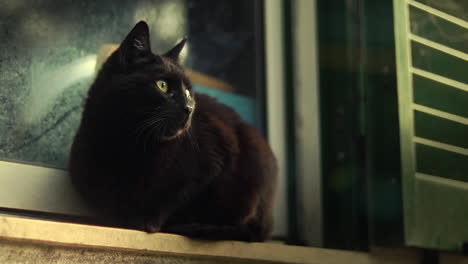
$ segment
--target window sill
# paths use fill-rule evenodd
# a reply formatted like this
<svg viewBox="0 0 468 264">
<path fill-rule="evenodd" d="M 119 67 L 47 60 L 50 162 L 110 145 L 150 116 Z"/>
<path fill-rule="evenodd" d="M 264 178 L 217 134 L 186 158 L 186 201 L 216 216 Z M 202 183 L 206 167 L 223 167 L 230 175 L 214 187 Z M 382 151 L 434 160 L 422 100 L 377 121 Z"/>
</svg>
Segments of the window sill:
<svg viewBox="0 0 468 264">
<path fill-rule="evenodd" d="M 156 254 L 160 256 L 186 256 L 213 259 L 237 259 L 246 262 L 314 263 L 329 264 L 348 263 L 419 263 L 419 255 L 417 251 L 407 250 L 379 250 L 367 253 L 283 245 L 272 243 L 249 243 L 233 241 L 223 241 L 211 242 L 194 240 L 178 235 L 160 233 L 152 234 L 131 230 L 47 221 L 7 216 L 0 216 L 0 241 L 15 241 L 21 244 L 33 243 L 52 247 L 90 249 L 104 249 L 122 252 L 133 252 L 145 254 Z"/>
</svg>

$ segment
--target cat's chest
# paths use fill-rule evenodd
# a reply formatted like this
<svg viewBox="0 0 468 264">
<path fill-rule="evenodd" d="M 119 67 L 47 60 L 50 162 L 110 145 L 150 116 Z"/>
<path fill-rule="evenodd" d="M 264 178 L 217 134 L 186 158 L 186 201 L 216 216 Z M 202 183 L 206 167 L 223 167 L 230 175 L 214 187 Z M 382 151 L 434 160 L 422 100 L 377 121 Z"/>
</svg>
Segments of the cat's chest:
<svg viewBox="0 0 468 264">
<path fill-rule="evenodd" d="M 145 169 L 147 177 L 151 177 L 155 180 L 163 180 L 169 178 L 175 179 L 190 178 L 200 175 L 200 162 L 197 154 L 195 151 L 178 146 L 174 147 L 162 147 L 158 152 L 154 153 L 150 156 L 145 157 L 145 164 L 142 164 Z"/>
<path fill-rule="evenodd" d="M 205 181 L 206 178 L 218 177 L 227 172 L 228 165 L 234 156 L 229 151 L 225 144 L 221 139 L 214 142 L 210 142 L 204 141 L 203 144 L 192 145 L 189 147 L 184 146 L 163 148 L 148 160 L 149 164 L 146 164 L 155 180 L 163 180 L 169 177 L 178 180 L 184 180 Z"/>
</svg>

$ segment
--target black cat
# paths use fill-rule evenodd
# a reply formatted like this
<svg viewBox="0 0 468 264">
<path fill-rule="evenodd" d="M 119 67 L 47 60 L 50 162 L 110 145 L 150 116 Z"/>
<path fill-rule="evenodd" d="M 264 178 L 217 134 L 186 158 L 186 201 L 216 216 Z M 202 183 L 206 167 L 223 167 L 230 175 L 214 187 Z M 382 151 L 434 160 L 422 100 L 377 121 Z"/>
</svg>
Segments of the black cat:
<svg viewBox="0 0 468 264">
<path fill-rule="evenodd" d="M 255 129 L 244 122 L 234 110 L 205 95 L 195 94 L 189 81 L 178 61 L 179 54 L 184 47 L 185 39 L 164 55 L 156 55 L 151 52 L 148 25 L 142 21 L 135 26 L 119 47 L 103 65 L 88 94 L 80 126 L 73 143 L 69 167 L 73 183 L 87 202 L 106 218 L 109 224 L 153 232 L 170 232 L 202 239 L 217 239 L 255 241 L 263 241 L 269 237 L 272 227 L 272 205 L 277 176 L 276 161 L 268 145 Z"/>
</svg>

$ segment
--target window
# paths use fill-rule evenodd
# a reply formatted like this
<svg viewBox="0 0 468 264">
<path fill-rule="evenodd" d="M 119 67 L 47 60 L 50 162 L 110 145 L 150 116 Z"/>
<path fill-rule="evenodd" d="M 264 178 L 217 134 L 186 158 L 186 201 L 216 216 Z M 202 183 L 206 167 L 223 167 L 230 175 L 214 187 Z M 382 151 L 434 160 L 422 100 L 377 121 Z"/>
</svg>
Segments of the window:
<svg viewBox="0 0 468 264">
<path fill-rule="evenodd" d="M 0 9 L 2 20 L 0 27 L 2 37 L 0 79 L 2 86 L 0 97 L 2 109 L 0 119 L 0 158 L 16 161 L 34 163 L 57 168 L 66 168 L 70 146 L 76 129 L 79 124 L 83 100 L 100 64 L 118 45 L 137 21 L 144 20 L 150 24 L 153 51 L 164 53 L 184 36 L 188 35 L 189 41 L 182 60 L 189 69 L 197 90 L 217 97 L 236 108 L 247 121 L 264 131 L 263 100 L 263 71 L 260 66 L 262 58 L 261 25 L 257 25 L 256 1 L 231 1 L 219 2 L 186 0 L 166 1 L 84 1 L 39 1 L 32 3 L 25 1 L 8 1 Z"/>
<path fill-rule="evenodd" d="M 189 40 L 182 56 L 182 61 L 186 67 L 197 91 L 209 94 L 236 109 L 244 119 L 268 136 L 265 108 L 265 57 L 263 0 L 222 1 L 200 0 L 142 0 L 66 1 L 46 0 L 32 2 L 23 0 L 4 2 L 0 8 L 0 37 L 5 40 L 0 43 L 0 148 L 0 207 L 63 214 L 82 215 L 88 212 L 76 197 L 66 174 L 68 154 L 75 131 L 79 125 L 84 97 L 100 65 L 138 21 L 145 20 L 150 25 L 152 49 L 156 52 L 165 52 L 186 35 Z M 278 213 L 278 226 L 284 225 L 284 215 Z M 280 194 L 283 206 L 285 202 L 284 192 Z M 275 106 L 274 111 L 282 111 L 281 106 Z M 282 127 L 280 120 L 277 126 Z"/>
<path fill-rule="evenodd" d="M 275 214 L 275 237 L 306 245 L 353 250 L 366 250 L 374 246 L 414 246 L 456 251 L 466 247 L 468 237 L 467 176 L 468 171 L 467 108 L 467 0 L 438 1 L 434 0 L 294 0 L 135 0 L 71 1 L 45 0 L 35 1 L 17 0 L 4 2 L 0 8 L 0 147 L 0 208 L 41 212 L 77 216 L 90 214 L 73 191 L 66 173 L 68 154 L 80 117 L 83 101 L 101 63 L 118 45 L 137 21 L 146 20 L 150 26 L 153 51 L 165 52 L 185 35 L 189 40 L 182 57 L 197 91 L 209 94 L 230 105 L 267 137 L 278 159 L 280 179 Z"/>
</svg>

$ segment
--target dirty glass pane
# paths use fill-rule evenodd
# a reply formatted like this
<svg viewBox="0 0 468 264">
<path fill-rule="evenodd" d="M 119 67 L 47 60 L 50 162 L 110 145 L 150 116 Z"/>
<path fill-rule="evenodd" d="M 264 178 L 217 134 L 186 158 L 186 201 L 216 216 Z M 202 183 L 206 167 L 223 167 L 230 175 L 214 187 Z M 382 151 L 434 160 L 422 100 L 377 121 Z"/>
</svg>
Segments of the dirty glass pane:
<svg viewBox="0 0 468 264">
<path fill-rule="evenodd" d="M 442 1 L 438 0 L 415 0 L 426 5 L 430 7 L 443 12 L 461 19 L 468 20 L 468 13 L 465 11 L 468 10 L 468 2 L 465 0 L 446 0 Z"/>
<path fill-rule="evenodd" d="M 197 90 L 211 94 L 236 108 L 246 120 L 257 126 L 261 121 L 256 112 L 259 90 L 254 80 L 257 73 L 255 55 L 254 1 L 160 0 L 105 0 L 101 1 L 87 0 L 2 0 L 0 7 L 0 121 L 0 159 L 41 164 L 53 167 L 66 168 L 69 149 L 81 115 L 83 100 L 101 62 L 120 42 L 137 21 L 146 20 L 150 26 L 152 43 L 154 52 L 164 52 L 184 36 L 188 36 L 189 40 L 183 59 L 190 72 Z"/>
<path fill-rule="evenodd" d="M 468 46 L 465 44 L 468 40 L 468 34 L 465 28 L 449 21 L 414 7 L 410 7 L 410 20 L 411 32 L 414 34 L 429 40 L 466 53 L 468 52 Z"/>
</svg>

